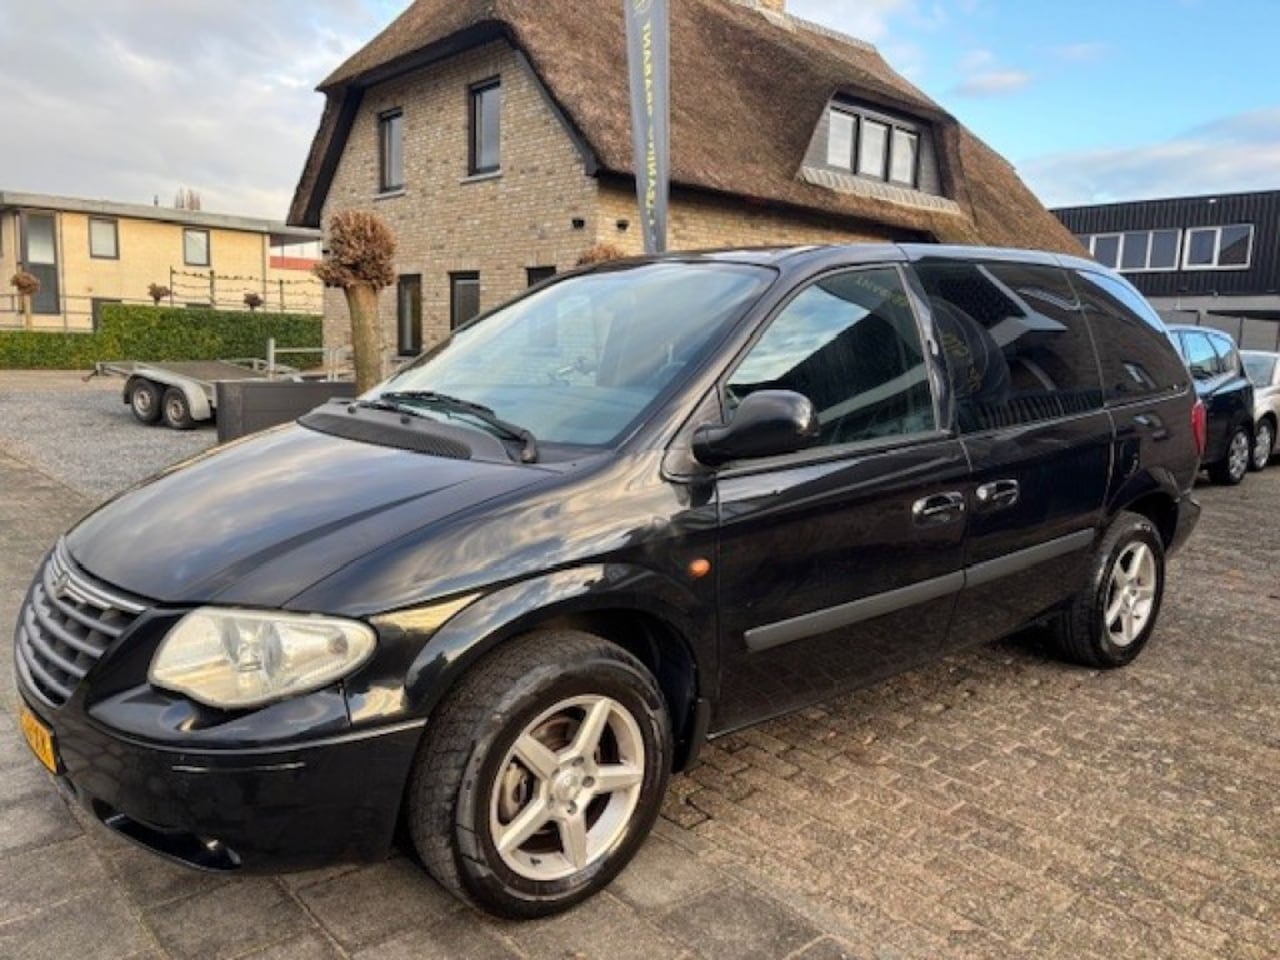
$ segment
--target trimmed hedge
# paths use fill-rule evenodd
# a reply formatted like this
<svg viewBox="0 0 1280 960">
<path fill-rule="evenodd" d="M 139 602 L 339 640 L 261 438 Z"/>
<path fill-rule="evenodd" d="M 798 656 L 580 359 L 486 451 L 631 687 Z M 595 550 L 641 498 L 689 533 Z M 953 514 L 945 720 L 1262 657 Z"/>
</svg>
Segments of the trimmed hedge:
<svg viewBox="0 0 1280 960">
<path fill-rule="evenodd" d="M 258 357 L 265 358 L 268 338 L 275 337 L 278 347 L 320 347 L 322 343 L 322 318 L 315 315 L 261 313 L 111 304 L 103 307 L 101 327 L 97 333 L 76 333 L 29 331 L 0 331 L 0 369 L 90 369 L 99 360 L 142 360 L 171 361 Z M 281 362 L 295 367 L 319 363 L 321 354 L 284 356 Z"/>
</svg>

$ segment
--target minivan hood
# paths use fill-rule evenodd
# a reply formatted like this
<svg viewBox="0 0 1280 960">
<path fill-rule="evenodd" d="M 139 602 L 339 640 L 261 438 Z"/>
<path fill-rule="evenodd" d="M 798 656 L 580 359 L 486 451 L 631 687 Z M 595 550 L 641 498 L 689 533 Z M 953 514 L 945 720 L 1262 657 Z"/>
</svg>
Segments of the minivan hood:
<svg viewBox="0 0 1280 960">
<path fill-rule="evenodd" d="M 92 575 L 119 588 L 166 605 L 216 602 L 278 607 L 307 587 L 391 540 L 476 504 L 549 477 L 547 472 L 533 467 L 443 458 L 334 437 L 294 425 L 211 451 L 131 489 L 87 517 L 67 537 L 71 556 Z"/>
</svg>

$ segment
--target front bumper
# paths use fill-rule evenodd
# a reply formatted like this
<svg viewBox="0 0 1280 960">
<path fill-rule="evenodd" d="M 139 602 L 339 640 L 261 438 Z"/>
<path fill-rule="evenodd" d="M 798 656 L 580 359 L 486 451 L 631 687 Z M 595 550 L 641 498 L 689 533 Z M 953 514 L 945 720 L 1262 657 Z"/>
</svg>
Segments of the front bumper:
<svg viewBox="0 0 1280 960">
<path fill-rule="evenodd" d="M 77 708 L 78 698 L 57 711 L 41 705 L 20 682 L 18 687 L 27 705 L 52 732 L 59 762 L 58 786 L 109 828 L 161 854 L 199 868 L 253 872 L 301 869 L 341 860 L 375 860 L 386 856 L 391 846 L 407 777 L 422 731 L 421 721 L 273 748 L 189 750 L 172 744 L 144 743 L 102 728 Z"/>
</svg>

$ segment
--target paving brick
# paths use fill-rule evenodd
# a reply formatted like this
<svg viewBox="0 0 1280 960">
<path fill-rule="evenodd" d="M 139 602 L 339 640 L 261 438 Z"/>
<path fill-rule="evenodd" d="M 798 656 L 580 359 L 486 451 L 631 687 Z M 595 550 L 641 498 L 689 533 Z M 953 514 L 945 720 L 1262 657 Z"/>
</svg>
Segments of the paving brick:
<svg viewBox="0 0 1280 960">
<path fill-rule="evenodd" d="M 286 941 L 303 932 L 309 925 L 307 914 L 273 881 L 261 878 L 239 879 L 180 901 L 164 904 L 144 911 L 143 915 L 163 949 L 175 958 L 194 960 L 227 960 Z"/>
<path fill-rule="evenodd" d="M 384 940 L 405 929 L 425 924 L 461 908 L 460 904 L 436 884 L 417 864 L 406 858 L 400 858 L 340 875 L 330 880 L 298 890 L 296 895 L 320 924 L 345 948 L 353 951 Z"/>
<path fill-rule="evenodd" d="M 706 893 L 667 915 L 663 922 L 666 929 L 683 940 L 708 960 L 769 960 L 787 955 L 819 938 L 822 932 L 790 910 L 749 890 L 733 886 Z"/>
<path fill-rule="evenodd" d="M 0 924 L 0 957 L 28 960 L 113 960 L 151 951 L 155 942 L 136 919 L 123 898 L 105 890 L 97 890 L 50 906 L 46 909 L 27 913 L 17 919 Z"/>
</svg>

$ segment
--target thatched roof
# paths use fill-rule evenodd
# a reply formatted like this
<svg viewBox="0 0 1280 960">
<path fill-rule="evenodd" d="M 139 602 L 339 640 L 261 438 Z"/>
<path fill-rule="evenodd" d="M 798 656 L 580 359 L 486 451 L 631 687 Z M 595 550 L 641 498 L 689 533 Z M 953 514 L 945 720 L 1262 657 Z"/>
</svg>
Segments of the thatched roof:
<svg viewBox="0 0 1280 960">
<path fill-rule="evenodd" d="M 672 0 L 672 181 L 676 185 L 918 231 L 948 242 L 1037 247 L 1079 253 L 1078 243 L 1039 203 L 1008 164 L 889 66 L 872 46 L 733 0 Z M 327 105 L 290 212 L 290 222 L 318 226 L 321 207 L 364 88 L 474 45 L 504 36 L 522 51 L 601 171 L 633 176 L 622 4 L 600 0 L 418 0 L 323 82 Z M 800 177 L 802 162 L 824 108 L 839 93 L 920 118 L 933 126 L 945 193 L 957 203 L 932 208 L 871 193 L 838 192 Z"/>
</svg>

